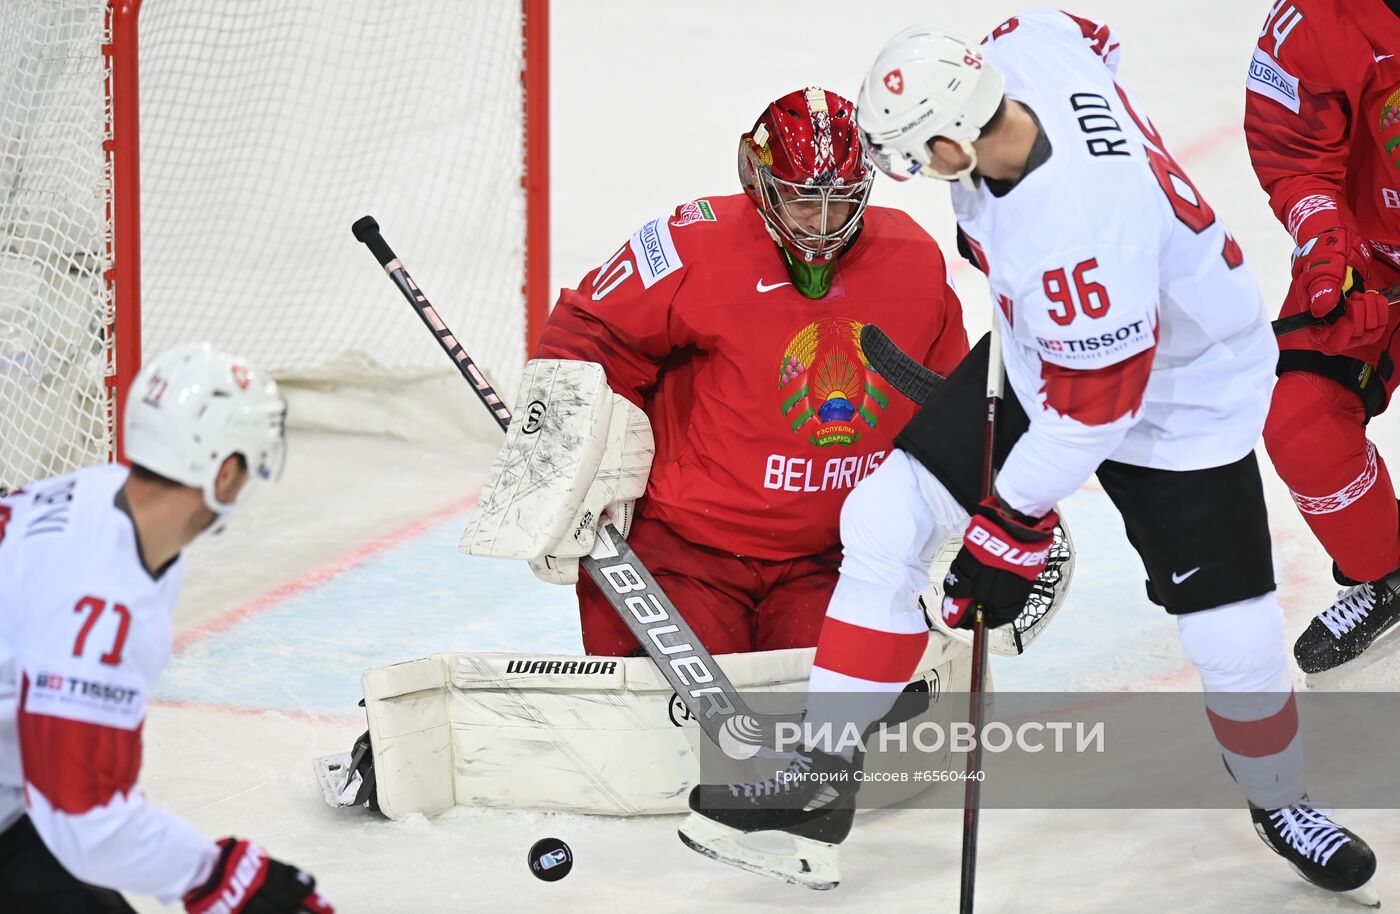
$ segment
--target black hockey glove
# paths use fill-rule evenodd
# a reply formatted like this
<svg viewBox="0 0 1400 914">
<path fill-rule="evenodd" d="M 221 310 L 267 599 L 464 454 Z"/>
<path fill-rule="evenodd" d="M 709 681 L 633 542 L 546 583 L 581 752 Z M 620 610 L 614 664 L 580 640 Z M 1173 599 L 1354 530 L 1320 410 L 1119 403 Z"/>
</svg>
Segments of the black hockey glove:
<svg viewBox="0 0 1400 914">
<path fill-rule="evenodd" d="M 208 880 L 185 895 L 183 901 L 188 914 L 322 914 L 334 914 L 334 907 L 315 888 L 315 879 L 309 874 L 291 865 L 270 859 L 261 847 L 248 841 L 225 838 L 219 842 L 221 854 Z"/>
<path fill-rule="evenodd" d="M 994 496 L 982 502 L 970 519 L 962 547 L 952 563 L 944 582 L 943 621 L 951 627 L 973 628 L 977 608 L 981 606 L 985 623 L 990 628 L 1010 623 L 1021 613 L 1037 577 L 1045 568 L 1058 516 L 1054 510 L 1039 520 L 1014 516 Z"/>
</svg>

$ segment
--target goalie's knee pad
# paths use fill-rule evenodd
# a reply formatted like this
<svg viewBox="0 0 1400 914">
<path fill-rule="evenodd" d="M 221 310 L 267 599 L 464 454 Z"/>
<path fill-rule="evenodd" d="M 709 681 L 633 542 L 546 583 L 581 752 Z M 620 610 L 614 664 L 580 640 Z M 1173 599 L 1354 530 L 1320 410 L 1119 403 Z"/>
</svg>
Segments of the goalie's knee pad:
<svg viewBox="0 0 1400 914">
<path fill-rule="evenodd" d="M 644 493 L 655 447 L 649 420 L 638 407 L 610 390 L 602 367 L 594 362 L 539 359 L 528 362 L 514 417 L 494 461 L 459 548 L 470 555 L 527 559 L 538 576 L 555 584 L 577 581 L 577 558 L 589 554 L 606 513 L 625 535 L 633 501 Z"/>
</svg>

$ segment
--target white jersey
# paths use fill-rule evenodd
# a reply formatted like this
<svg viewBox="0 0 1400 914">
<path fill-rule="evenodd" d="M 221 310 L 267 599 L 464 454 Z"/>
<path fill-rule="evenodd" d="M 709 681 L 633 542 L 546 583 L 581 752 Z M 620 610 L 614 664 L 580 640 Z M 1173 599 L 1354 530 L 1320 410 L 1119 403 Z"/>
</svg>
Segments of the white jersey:
<svg viewBox="0 0 1400 914">
<path fill-rule="evenodd" d="M 1032 422 L 998 476 L 997 492 L 1013 508 L 1038 517 L 1079 487 L 1104 459 L 1165 470 L 1203 469 L 1238 461 L 1255 447 L 1267 411 L 1278 353 L 1264 301 L 1236 242 L 1172 157 L 1145 113 L 1115 81 L 1119 45 L 1109 29 L 1057 10 L 1033 10 L 1014 17 L 995 31 L 983 48 L 985 61 L 1005 76 L 1007 97 L 1032 109 L 1049 144 L 1049 156 L 999 198 L 984 180 L 974 192 L 954 185 L 953 200 L 958 222 L 988 277 L 1000 324 L 1007 377 Z"/>
<path fill-rule="evenodd" d="M 149 688 L 170 660 L 172 618 L 185 568 L 179 557 L 153 577 L 140 558 L 134 522 L 117 498 L 129 471 L 117 464 L 92 468 L 38 484 L 0 501 L 0 832 L 27 812 L 47 847 L 70 873 L 87 883 L 174 900 L 209 877 L 219 848 L 171 812 L 148 804 L 136 784 Z"/>
</svg>

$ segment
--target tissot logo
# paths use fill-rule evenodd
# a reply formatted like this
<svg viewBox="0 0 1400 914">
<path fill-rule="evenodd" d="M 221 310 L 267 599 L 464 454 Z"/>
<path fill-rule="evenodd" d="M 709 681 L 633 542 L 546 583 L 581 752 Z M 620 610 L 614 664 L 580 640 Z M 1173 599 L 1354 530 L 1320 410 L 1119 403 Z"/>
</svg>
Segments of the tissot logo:
<svg viewBox="0 0 1400 914">
<path fill-rule="evenodd" d="M 529 435 L 537 433 L 543 425 L 543 419 L 547 409 L 546 404 L 536 399 L 528 405 L 526 412 L 526 420 L 523 429 L 524 434 Z"/>
</svg>

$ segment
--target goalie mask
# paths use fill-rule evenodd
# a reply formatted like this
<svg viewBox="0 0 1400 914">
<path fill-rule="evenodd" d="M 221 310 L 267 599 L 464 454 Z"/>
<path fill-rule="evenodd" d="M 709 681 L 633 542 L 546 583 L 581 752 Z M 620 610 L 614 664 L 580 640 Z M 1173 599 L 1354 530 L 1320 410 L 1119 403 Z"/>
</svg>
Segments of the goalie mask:
<svg viewBox="0 0 1400 914">
<path fill-rule="evenodd" d="M 975 45 L 936 29 L 918 26 L 901 31 L 884 46 L 866 77 L 859 98 L 857 116 L 862 144 L 879 169 L 901 182 L 917 174 L 957 182 L 970 189 L 978 158 L 972 145 L 1000 107 L 1004 93 L 1004 77 L 985 61 Z M 963 169 L 949 175 L 935 170 L 929 145 L 938 136 L 956 143 L 971 160 Z"/>
<path fill-rule="evenodd" d="M 274 380 L 241 358 L 216 351 L 209 343 L 186 343 L 160 352 L 146 363 L 134 379 L 126 401 L 123 444 L 128 460 L 172 482 L 202 490 L 205 505 L 217 516 L 208 532 L 216 532 L 235 504 L 219 502 L 214 489 L 220 468 L 229 455 L 242 455 L 250 480 L 275 480 L 280 476 L 284 462 L 286 404 Z"/>
<path fill-rule="evenodd" d="M 743 189 L 762 215 L 770 234 L 782 249 L 795 287 L 809 298 L 821 298 L 830 288 L 836 258 L 858 234 L 873 175 L 860 144 L 851 102 L 822 88 L 811 87 L 787 94 L 769 105 L 749 132 L 740 137 L 738 172 Z"/>
</svg>

